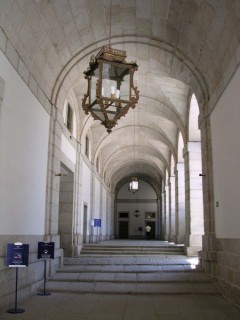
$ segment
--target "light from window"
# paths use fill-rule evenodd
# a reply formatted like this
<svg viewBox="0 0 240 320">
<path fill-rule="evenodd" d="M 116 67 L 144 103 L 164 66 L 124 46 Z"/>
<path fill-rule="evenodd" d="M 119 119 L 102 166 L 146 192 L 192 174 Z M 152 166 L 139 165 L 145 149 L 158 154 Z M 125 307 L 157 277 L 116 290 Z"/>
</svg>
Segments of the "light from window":
<svg viewBox="0 0 240 320">
<path fill-rule="evenodd" d="M 69 131 L 72 133 L 73 125 L 73 111 L 69 103 L 67 106 L 67 114 L 66 121 L 66 125 Z"/>
<path fill-rule="evenodd" d="M 97 158 L 96 165 L 97 171 L 99 174 L 99 155 Z"/>
<path fill-rule="evenodd" d="M 89 159 L 89 139 L 86 135 L 85 148 L 85 154 Z"/>
</svg>

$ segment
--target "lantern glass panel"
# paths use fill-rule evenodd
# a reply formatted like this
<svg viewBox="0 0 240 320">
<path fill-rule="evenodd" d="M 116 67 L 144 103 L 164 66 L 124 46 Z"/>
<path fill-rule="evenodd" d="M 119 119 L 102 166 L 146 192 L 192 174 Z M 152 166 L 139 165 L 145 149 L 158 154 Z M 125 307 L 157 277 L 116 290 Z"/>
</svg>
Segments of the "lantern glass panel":
<svg viewBox="0 0 240 320">
<path fill-rule="evenodd" d="M 138 190 L 138 181 L 131 181 L 129 185 L 130 189 L 130 190 L 134 191 Z"/>
<path fill-rule="evenodd" d="M 94 76 L 92 76 L 91 79 L 91 87 L 89 99 L 90 105 L 95 101 L 97 93 L 96 91 L 97 89 L 97 84 L 98 78 L 97 78 Z"/>
<path fill-rule="evenodd" d="M 124 77 L 124 80 L 121 84 L 121 100 L 128 100 L 126 101 L 130 100 L 130 76 L 129 74 Z"/>
<path fill-rule="evenodd" d="M 108 117 L 109 120 L 113 120 L 117 112 L 117 109 L 114 102 L 106 109 Z"/>
<path fill-rule="evenodd" d="M 117 95 L 117 85 L 116 81 L 107 79 L 102 79 L 102 97 L 105 97 L 111 99 L 116 99 Z"/>
<path fill-rule="evenodd" d="M 97 116 L 99 120 L 104 121 L 105 118 L 103 112 L 102 114 L 102 110 L 99 104 L 94 105 L 94 108 L 92 108 L 92 113 L 93 113 Z"/>
<path fill-rule="evenodd" d="M 129 91 L 130 83 L 130 68 L 123 65 L 117 64 L 111 64 L 103 62 L 102 73 L 102 96 L 107 97 L 111 99 L 114 99 L 129 100 L 129 95 L 130 89 Z"/>
</svg>

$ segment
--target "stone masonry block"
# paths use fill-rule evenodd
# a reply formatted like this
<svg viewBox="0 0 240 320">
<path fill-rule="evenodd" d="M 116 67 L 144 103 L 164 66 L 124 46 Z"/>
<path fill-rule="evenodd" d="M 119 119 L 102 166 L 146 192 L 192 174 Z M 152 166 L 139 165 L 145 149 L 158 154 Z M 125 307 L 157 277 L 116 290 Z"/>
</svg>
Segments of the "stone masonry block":
<svg viewBox="0 0 240 320">
<path fill-rule="evenodd" d="M 28 69 L 22 60 L 23 59 L 19 59 L 19 61 L 18 70 L 19 74 L 26 84 L 28 84 L 29 78 L 29 71 Z"/>
<path fill-rule="evenodd" d="M 18 65 L 19 57 L 16 51 L 12 45 L 9 41 L 7 41 L 6 54 L 6 55 L 13 66 L 16 70 L 18 69 Z"/>
<path fill-rule="evenodd" d="M 0 49 L 4 52 L 5 52 L 7 43 L 7 39 L 5 34 L 0 27 Z"/>
<path fill-rule="evenodd" d="M 38 86 L 36 81 L 30 73 L 29 80 L 29 86 L 34 95 L 37 96 Z"/>
<path fill-rule="evenodd" d="M 38 99 L 42 106 L 46 105 L 45 104 L 46 97 L 44 93 L 41 89 L 42 88 L 38 87 L 37 96 Z"/>
</svg>

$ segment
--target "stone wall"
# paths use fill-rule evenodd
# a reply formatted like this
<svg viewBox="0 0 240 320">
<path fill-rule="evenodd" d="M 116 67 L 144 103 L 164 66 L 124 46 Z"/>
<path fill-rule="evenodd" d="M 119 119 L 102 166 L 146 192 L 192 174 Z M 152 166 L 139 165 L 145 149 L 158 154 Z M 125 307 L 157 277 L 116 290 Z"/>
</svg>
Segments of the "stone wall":
<svg viewBox="0 0 240 320">
<path fill-rule="evenodd" d="M 218 243 L 217 260 L 217 268 L 216 272 L 217 282 L 220 289 L 223 295 L 228 298 L 235 302 L 240 307 L 240 239 L 217 239 Z"/>
</svg>

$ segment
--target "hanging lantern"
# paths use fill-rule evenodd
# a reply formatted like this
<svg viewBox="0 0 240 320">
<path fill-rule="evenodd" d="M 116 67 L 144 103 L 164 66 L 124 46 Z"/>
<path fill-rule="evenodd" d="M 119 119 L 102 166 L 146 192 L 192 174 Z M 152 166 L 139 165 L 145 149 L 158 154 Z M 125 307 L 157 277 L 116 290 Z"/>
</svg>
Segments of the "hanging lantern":
<svg viewBox="0 0 240 320">
<path fill-rule="evenodd" d="M 139 99 L 139 92 L 135 86 L 133 80 L 134 76 L 134 72 L 139 68 L 135 62 L 128 63 L 125 61 L 126 55 L 126 51 L 117 50 L 110 47 L 103 47 L 96 56 L 91 58 L 88 69 L 84 73 L 88 83 L 88 87 L 87 94 L 85 94 L 82 103 L 82 107 L 86 114 L 90 113 L 95 120 L 100 120 L 101 122 L 106 128 L 109 133 L 116 124 L 118 120 L 127 113 L 130 107 L 134 108 Z"/>
<path fill-rule="evenodd" d="M 137 177 L 132 177 L 132 180 L 129 184 L 129 191 L 133 193 L 136 193 L 134 192 L 138 191 L 139 187 Z"/>
<path fill-rule="evenodd" d="M 134 215 L 137 219 L 140 215 L 140 214 L 139 210 L 135 210 L 134 213 Z"/>
</svg>

